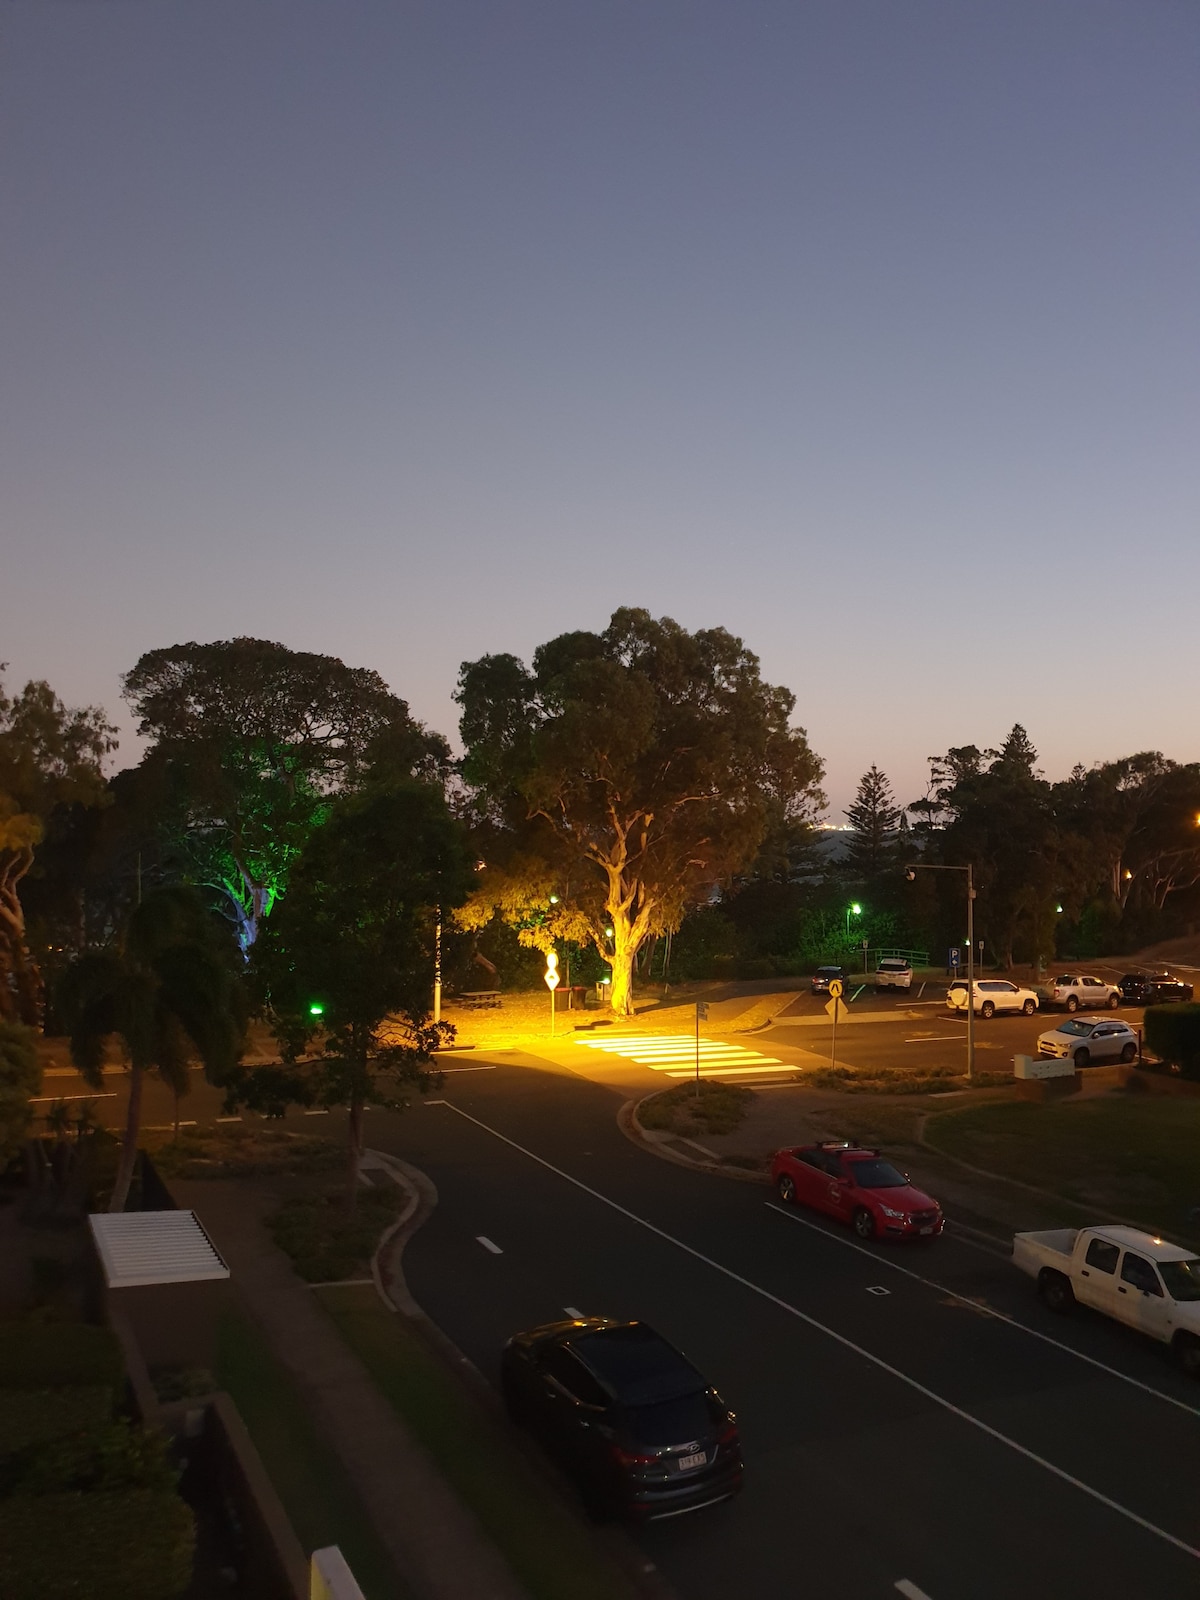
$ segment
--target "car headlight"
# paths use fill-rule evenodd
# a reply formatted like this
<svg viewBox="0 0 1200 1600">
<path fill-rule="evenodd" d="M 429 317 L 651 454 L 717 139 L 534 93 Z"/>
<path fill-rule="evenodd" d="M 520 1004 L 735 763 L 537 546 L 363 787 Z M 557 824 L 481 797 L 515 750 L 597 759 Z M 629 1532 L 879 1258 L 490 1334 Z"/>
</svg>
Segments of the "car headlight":
<svg viewBox="0 0 1200 1600">
<path fill-rule="evenodd" d="M 886 1217 L 897 1219 L 903 1219 L 906 1215 L 904 1211 L 892 1209 L 886 1206 L 881 1206 L 881 1210 Z"/>
</svg>

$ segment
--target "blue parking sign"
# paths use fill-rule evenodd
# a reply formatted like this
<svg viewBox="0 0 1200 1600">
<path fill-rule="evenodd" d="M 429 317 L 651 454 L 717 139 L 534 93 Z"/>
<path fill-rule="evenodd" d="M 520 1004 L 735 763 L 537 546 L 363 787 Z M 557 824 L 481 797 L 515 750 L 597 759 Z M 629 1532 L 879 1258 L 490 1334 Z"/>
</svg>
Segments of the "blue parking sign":
<svg viewBox="0 0 1200 1600">
<path fill-rule="evenodd" d="M 951 947 L 948 953 L 948 965 L 953 968 L 959 967 L 960 963 L 960 949 L 957 947 Z"/>
</svg>

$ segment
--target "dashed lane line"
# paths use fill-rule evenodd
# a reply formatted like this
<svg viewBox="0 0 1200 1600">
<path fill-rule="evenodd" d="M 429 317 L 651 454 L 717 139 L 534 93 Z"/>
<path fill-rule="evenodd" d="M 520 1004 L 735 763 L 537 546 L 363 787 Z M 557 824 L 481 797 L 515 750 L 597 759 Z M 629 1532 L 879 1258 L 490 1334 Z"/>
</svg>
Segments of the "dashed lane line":
<svg viewBox="0 0 1200 1600">
<path fill-rule="evenodd" d="M 478 1118 L 448 1102 L 442 1102 L 447 1109 L 593 1198 L 711 1269 L 753 1293 L 890 1376 L 946 1412 L 1165 1543 L 1200 1561 L 1200 1550 L 1015 1440 L 803 1310 L 713 1259 L 541 1157 Z"/>
</svg>

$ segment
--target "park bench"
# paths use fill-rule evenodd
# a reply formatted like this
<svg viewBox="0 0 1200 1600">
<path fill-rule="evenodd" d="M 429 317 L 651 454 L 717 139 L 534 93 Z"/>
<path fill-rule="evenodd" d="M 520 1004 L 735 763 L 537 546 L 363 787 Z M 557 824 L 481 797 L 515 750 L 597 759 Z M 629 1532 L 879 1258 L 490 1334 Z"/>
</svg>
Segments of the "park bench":
<svg viewBox="0 0 1200 1600">
<path fill-rule="evenodd" d="M 499 1008 L 501 1004 L 500 991 L 496 990 L 462 992 L 458 997 L 461 1004 L 469 1009 Z"/>
</svg>

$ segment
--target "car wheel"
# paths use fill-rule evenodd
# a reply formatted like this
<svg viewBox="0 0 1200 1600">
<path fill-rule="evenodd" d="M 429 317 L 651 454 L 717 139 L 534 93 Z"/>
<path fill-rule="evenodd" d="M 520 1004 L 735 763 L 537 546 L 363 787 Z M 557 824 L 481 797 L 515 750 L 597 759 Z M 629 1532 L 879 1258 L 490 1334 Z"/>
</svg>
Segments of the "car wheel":
<svg viewBox="0 0 1200 1600">
<path fill-rule="evenodd" d="M 1120 1058 L 1123 1063 L 1131 1063 L 1136 1059 L 1137 1053 L 1137 1047 L 1132 1043 L 1128 1043 L 1122 1049 Z"/>
<path fill-rule="evenodd" d="M 852 1220 L 854 1230 L 858 1237 L 864 1240 L 869 1240 L 874 1238 L 876 1230 L 875 1220 L 871 1212 L 864 1207 L 860 1207 L 855 1210 Z"/>
<path fill-rule="evenodd" d="M 1068 1278 L 1053 1269 L 1043 1269 L 1038 1280 L 1039 1291 L 1047 1306 L 1055 1313 L 1065 1315 L 1070 1313 L 1076 1304 L 1072 1286 Z"/>
<path fill-rule="evenodd" d="M 1200 1377 L 1200 1339 L 1185 1333 L 1176 1335 L 1173 1347 L 1174 1354 L 1182 1371 L 1190 1377 Z"/>
<path fill-rule="evenodd" d="M 1022 1011 L 1025 1016 L 1031 1016 L 1035 1014 L 1037 1007 L 1036 1000 L 1028 999 L 1022 1004 Z"/>
<path fill-rule="evenodd" d="M 1090 1052 L 1085 1048 L 1081 1048 L 1076 1050 L 1073 1057 L 1074 1065 L 1078 1068 L 1082 1068 L 1088 1066 L 1090 1062 Z"/>
<path fill-rule="evenodd" d="M 1072 995 L 1067 998 L 1065 1009 L 1070 1013 L 1075 1013 L 1079 1008 L 1079 1002 L 1076 996 Z"/>
<path fill-rule="evenodd" d="M 984 1002 L 980 1008 L 980 1016 L 985 1019 L 991 1019 L 995 1013 L 995 1006 L 993 1002 L 989 1000 Z"/>
<path fill-rule="evenodd" d="M 777 1191 L 781 1200 L 785 1204 L 794 1204 L 796 1195 L 795 1184 L 792 1178 L 785 1173 L 777 1180 Z"/>
<path fill-rule="evenodd" d="M 1108 1005 L 1110 1009 L 1118 1009 L 1122 1003 L 1122 996 L 1118 993 L 1113 993 L 1108 1000 Z"/>
</svg>

